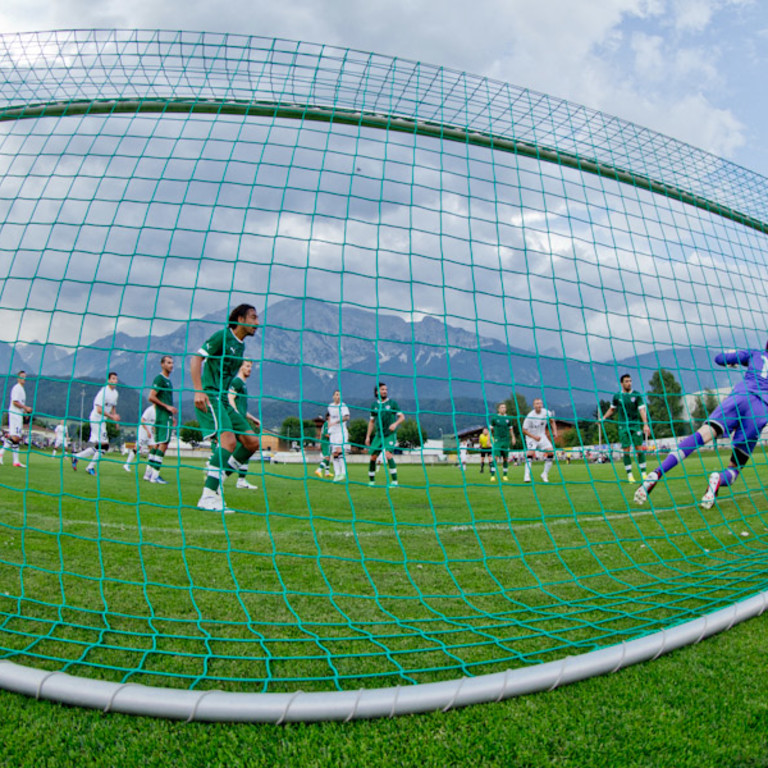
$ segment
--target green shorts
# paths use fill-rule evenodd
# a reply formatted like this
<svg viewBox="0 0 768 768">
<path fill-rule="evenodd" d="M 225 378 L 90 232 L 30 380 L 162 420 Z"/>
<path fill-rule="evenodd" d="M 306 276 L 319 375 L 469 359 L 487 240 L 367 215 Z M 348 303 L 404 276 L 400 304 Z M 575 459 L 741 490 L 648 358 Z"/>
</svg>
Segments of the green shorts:
<svg viewBox="0 0 768 768">
<path fill-rule="evenodd" d="M 392 452 L 395 450 L 397 439 L 396 432 L 389 432 L 389 434 L 383 437 L 377 432 L 372 438 L 369 449 L 369 454 L 384 452 Z"/>
<path fill-rule="evenodd" d="M 623 425 L 619 427 L 619 440 L 623 449 L 629 449 L 633 446 L 637 448 L 641 447 L 645 441 L 644 433 L 642 428 L 642 424 L 630 424 L 628 425 Z"/>
<path fill-rule="evenodd" d="M 320 449 L 321 457 L 326 459 L 330 457 L 331 452 L 330 445 L 330 441 L 326 440 L 322 440 L 320 444 Z"/>
<path fill-rule="evenodd" d="M 171 437 L 173 422 L 173 418 L 169 412 L 164 409 L 160 409 L 156 407 L 155 412 L 154 437 L 154 445 L 160 445 L 169 442 Z"/>
<path fill-rule="evenodd" d="M 508 455 L 511 449 L 511 445 L 500 444 L 502 445 L 493 445 L 492 452 L 494 457 L 500 457 L 503 459 L 508 459 Z"/>
<path fill-rule="evenodd" d="M 210 401 L 209 409 L 205 412 L 195 407 L 195 412 L 203 439 L 210 439 L 222 432 L 233 432 L 236 436 L 248 433 L 255 433 L 247 419 L 228 404 L 207 393 Z"/>
</svg>

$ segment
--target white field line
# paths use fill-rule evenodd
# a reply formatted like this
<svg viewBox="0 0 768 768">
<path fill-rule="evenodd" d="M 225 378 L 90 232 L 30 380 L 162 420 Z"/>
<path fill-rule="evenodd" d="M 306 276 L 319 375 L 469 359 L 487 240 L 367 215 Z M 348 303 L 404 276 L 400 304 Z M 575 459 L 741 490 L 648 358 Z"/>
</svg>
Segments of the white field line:
<svg viewBox="0 0 768 768">
<path fill-rule="evenodd" d="M 221 527 L 217 529 L 186 527 L 182 530 L 190 535 L 200 535 L 261 538 L 266 539 L 289 536 L 310 537 L 315 535 L 348 538 L 369 538 L 392 535 L 394 528 L 399 536 L 432 536 L 459 533 L 495 531 L 517 531 L 543 529 L 554 526 L 586 525 L 611 521 L 626 521 L 652 516 L 655 510 L 650 509 L 636 510 L 626 513 L 617 513 L 599 516 L 595 515 L 559 518 L 546 522 L 516 524 L 490 523 L 473 526 L 467 524 L 428 526 L 405 525 L 399 526 L 382 526 L 382 530 L 346 531 L 319 529 L 315 531 L 309 529 L 299 530 L 280 530 L 274 533 L 264 529 L 246 530 L 244 531 Z M 27 519 L 43 520 L 47 522 L 63 522 L 64 526 L 91 526 L 109 530 L 132 531 L 137 530 L 128 524 L 115 522 L 67 518 L 62 520 L 40 513 L 27 512 Z M 181 535 L 183 531 L 178 527 L 153 526 L 141 525 L 142 532 L 175 535 Z M 655 509 L 657 517 L 674 512 L 675 508 Z"/>
</svg>

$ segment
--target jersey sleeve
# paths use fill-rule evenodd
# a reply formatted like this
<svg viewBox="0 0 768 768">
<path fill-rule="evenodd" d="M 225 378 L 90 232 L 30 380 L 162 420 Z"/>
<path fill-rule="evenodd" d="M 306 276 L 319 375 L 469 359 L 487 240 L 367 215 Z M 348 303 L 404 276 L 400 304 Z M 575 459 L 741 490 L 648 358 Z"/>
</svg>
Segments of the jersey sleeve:
<svg viewBox="0 0 768 768">
<path fill-rule="evenodd" d="M 223 332 L 217 332 L 204 343 L 198 351 L 198 354 L 204 357 L 215 356 L 221 356 L 223 352 Z"/>
</svg>

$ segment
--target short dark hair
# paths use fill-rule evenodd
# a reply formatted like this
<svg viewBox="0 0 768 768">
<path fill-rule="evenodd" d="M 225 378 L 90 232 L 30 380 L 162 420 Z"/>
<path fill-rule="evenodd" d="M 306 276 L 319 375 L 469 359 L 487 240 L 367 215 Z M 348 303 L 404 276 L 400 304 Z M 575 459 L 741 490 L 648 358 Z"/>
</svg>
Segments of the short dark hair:
<svg viewBox="0 0 768 768">
<path fill-rule="evenodd" d="M 229 316 L 229 328 L 238 327 L 240 318 L 244 318 L 250 310 L 256 311 L 255 306 L 244 303 L 235 307 L 231 312 Z"/>
<path fill-rule="evenodd" d="M 628 378 L 631 378 L 631 374 L 627 373 L 624 373 L 620 378 L 620 383 L 623 383 L 624 380 Z"/>
<path fill-rule="evenodd" d="M 117 373 L 113 371 L 110 371 L 108 374 L 108 381 L 111 377 L 115 376 L 113 377 L 119 378 Z"/>
<path fill-rule="evenodd" d="M 161 365 L 166 359 L 172 359 L 172 355 L 166 354 L 162 356 L 160 361 Z"/>
<path fill-rule="evenodd" d="M 22 374 L 25 375 L 26 375 L 26 371 L 24 370 L 19 370 L 17 374 L 17 377 L 21 376 Z"/>
</svg>

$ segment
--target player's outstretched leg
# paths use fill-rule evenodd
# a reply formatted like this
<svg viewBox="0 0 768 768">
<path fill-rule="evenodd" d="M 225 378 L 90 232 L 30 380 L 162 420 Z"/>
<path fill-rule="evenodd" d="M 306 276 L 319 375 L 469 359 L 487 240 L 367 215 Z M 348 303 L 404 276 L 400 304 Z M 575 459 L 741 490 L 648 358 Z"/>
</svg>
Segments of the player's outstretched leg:
<svg viewBox="0 0 768 768">
<path fill-rule="evenodd" d="M 739 468 L 730 465 L 727 469 L 720 473 L 714 472 L 709 475 L 707 490 L 701 500 L 700 504 L 703 509 L 711 509 L 714 505 L 715 500 L 721 488 L 730 486 L 737 478 L 740 472 Z"/>
<path fill-rule="evenodd" d="M 660 475 L 657 469 L 648 474 L 645 479 L 636 490 L 634 496 L 634 502 L 642 506 L 648 499 L 648 497 L 660 479 Z"/>
<path fill-rule="evenodd" d="M 702 429 L 711 429 L 706 425 L 692 435 L 687 436 L 681 440 L 676 451 L 671 452 L 657 469 L 648 474 L 646 478 L 635 492 L 634 499 L 637 504 L 644 504 L 647 500 L 649 495 L 663 475 L 664 475 L 680 463 L 695 450 L 709 442 L 702 433 Z"/>
</svg>

